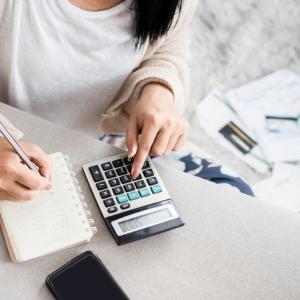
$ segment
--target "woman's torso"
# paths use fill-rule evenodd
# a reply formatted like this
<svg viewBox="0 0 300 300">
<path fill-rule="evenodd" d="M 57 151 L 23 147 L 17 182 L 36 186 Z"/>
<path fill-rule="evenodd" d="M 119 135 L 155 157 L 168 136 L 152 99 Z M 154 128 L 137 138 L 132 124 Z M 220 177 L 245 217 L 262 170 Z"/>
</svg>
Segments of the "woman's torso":
<svg viewBox="0 0 300 300">
<path fill-rule="evenodd" d="M 139 63 L 142 58 L 142 51 L 134 48 L 132 41 L 133 12 L 129 8 L 128 0 L 108 10 L 96 12 L 88 12 L 75 7 L 66 0 L 25 0 L 5 0 L 5 8 L 0 27 L 0 100 L 24 110 L 60 124 L 95 136 L 99 135 L 99 120 L 101 115 L 116 96 L 126 78 Z"/>
</svg>

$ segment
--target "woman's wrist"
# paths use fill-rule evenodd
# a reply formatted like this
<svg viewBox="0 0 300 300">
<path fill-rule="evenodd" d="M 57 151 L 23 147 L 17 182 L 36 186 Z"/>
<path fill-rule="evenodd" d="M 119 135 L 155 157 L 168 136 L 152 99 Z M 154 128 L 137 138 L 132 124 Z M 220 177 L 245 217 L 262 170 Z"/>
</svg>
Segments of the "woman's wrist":
<svg viewBox="0 0 300 300">
<path fill-rule="evenodd" d="M 144 86 L 142 93 L 144 95 L 146 95 L 151 98 L 157 98 L 165 100 L 170 102 L 170 104 L 174 104 L 174 95 L 171 89 L 167 86 L 161 83 L 151 82 Z"/>
</svg>

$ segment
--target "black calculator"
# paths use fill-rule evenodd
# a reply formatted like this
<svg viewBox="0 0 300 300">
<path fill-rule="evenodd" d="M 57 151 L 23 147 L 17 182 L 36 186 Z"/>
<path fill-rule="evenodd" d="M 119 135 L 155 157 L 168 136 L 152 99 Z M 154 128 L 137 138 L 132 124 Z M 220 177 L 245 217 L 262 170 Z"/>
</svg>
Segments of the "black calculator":
<svg viewBox="0 0 300 300">
<path fill-rule="evenodd" d="M 85 174 L 87 179 L 105 222 L 118 245 L 127 243 L 144 238 L 169 230 L 185 225 L 182 220 L 176 207 L 150 158 L 145 161 L 140 175 L 134 181 L 130 174 L 133 161 L 124 153 L 87 164 L 83 168 Z"/>
</svg>

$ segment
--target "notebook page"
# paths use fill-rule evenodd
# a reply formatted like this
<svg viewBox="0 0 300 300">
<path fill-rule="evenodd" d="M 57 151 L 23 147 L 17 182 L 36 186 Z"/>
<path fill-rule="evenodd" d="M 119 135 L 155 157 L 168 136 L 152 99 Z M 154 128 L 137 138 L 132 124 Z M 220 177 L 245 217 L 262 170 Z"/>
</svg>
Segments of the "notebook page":
<svg viewBox="0 0 300 300">
<path fill-rule="evenodd" d="M 22 202 L 16 203 L 9 201 L 3 201 L 1 204 L 1 214 L 10 240 L 16 256 L 17 260 L 26 260 L 52 252 L 89 240 L 93 234 L 88 222 L 79 197 L 63 156 L 60 152 L 50 155 L 53 162 L 52 185 L 52 191 L 42 191 L 37 198 L 27 202 Z"/>
</svg>

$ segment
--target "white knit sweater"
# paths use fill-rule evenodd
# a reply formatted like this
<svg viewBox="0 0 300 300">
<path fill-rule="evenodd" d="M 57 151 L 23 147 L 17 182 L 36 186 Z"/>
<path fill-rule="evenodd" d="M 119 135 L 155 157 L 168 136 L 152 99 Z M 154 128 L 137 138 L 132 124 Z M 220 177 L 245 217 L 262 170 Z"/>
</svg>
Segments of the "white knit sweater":
<svg viewBox="0 0 300 300">
<path fill-rule="evenodd" d="M 153 44 L 148 43 L 143 47 L 142 62 L 127 77 L 115 98 L 109 106 L 105 113 L 99 118 L 103 132 L 123 132 L 126 128 L 128 117 L 133 107 L 138 100 L 142 90 L 145 85 L 151 82 L 159 82 L 169 87 L 173 92 L 176 106 L 178 110 L 182 112 L 184 108 L 185 99 L 187 99 L 189 78 L 188 73 L 189 43 L 188 38 L 188 26 L 192 18 L 198 0 L 185 0 L 179 19 L 175 18 L 174 23 L 167 35 L 161 38 Z M 23 134 L 11 124 L 0 114 L 0 119 L 17 138 L 21 138 Z M 0 21 L 3 13 L 2 1 L 0 2 Z"/>
</svg>

